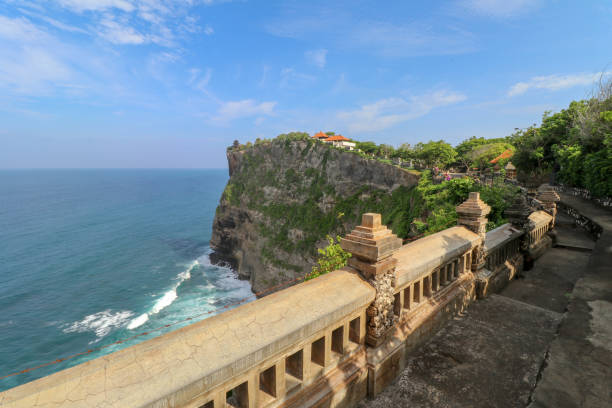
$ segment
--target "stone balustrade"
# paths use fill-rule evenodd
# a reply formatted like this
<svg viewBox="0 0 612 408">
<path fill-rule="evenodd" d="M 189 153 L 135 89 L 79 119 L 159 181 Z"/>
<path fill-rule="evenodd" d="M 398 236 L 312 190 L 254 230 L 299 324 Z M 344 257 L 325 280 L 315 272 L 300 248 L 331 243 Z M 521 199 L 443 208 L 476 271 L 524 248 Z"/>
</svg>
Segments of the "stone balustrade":
<svg viewBox="0 0 612 408">
<path fill-rule="evenodd" d="M 505 224 L 495 229 L 490 231 L 486 234 L 485 245 L 487 256 L 485 267 L 490 270 L 494 270 L 507 261 L 514 258 L 520 254 L 521 246 L 521 240 L 525 232 L 509 224 Z"/>
<path fill-rule="evenodd" d="M 398 259 L 397 278 L 394 294 L 395 298 L 394 307 L 395 314 L 399 317 L 403 314 L 416 312 L 419 307 L 459 278 L 461 274 L 470 270 L 473 250 L 478 247 L 481 241 L 478 235 L 462 227 L 453 227 L 440 232 L 423 238 L 406 245 L 394 253 L 394 258 Z"/>
<path fill-rule="evenodd" d="M 381 221 L 380 214 L 364 214 L 361 225 L 341 240 L 342 247 L 353 254 L 347 267 L 299 284 L 175 331 L 0 393 L 0 406 L 9 408 L 24 407 L 184 407 L 195 408 L 349 407 L 369 395 L 374 396 L 393 380 L 405 366 L 409 353 L 430 338 L 446 321 L 465 309 L 475 299 L 507 283 L 522 266 L 524 228 L 529 229 L 526 240 L 531 244 L 541 243 L 552 224 L 553 217 L 542 210 L 529 214 L 522 201 L 511 212 L 520 226 L 508 223 L 485 234 L 489 207 L 480 200 L 478 193 L 471 193 L 467 201 L 457 207 L 458 225 L 404 245 Z"/>
<path fill-rule="evenodd" d="M 550 230 L 553 217 L 544 211 L 537 211 L 530 214 L 528 218 L 531 223 L 531 227 L 528 233 L 528 243 L 530 246 L 534 246 L 538 244 L 546 235 L 546 233 Z"/>
</svg>

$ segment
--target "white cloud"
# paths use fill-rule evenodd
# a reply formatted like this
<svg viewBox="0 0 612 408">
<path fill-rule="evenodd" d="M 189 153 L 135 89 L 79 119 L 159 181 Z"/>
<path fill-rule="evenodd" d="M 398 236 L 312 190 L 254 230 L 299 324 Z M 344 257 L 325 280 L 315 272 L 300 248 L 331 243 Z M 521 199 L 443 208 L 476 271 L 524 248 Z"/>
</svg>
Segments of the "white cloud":
<svg viewBox="0 0 612 408">
<path fill-rule="evenodd" d="M 140 44 L 149 41 L 144 35 L 138 32 L 133 28 L 127 25 L 124 25 L 110 19 L 106 19 L 100 22 L 100 36 L 110 42 L 116 44 Z"/>
<path fill-rule="evenodd" d="M 543 1 L 539 0 L 463 0 L 458 3 L 463 7 L 475 13 L 476 14 L 490 17 L 501 18 L 513 17 L 527 13 L 540 7 Z"/>
<path fill-rule="evenodd" d="M 195 33 L 201 30 L 197 23 L 197 18 L 189 14 L 192 7 L 200 2 L 190 1 L 132 0 L 58 0 L 59 4 L 66 9 L 74 13 L 85 14 L 90 21 L 87 25 L 92 33 L 113 44 L 122 45 L 132 45 L 153 43 L 165 47 L 176 48 L 178 38 Z"/>
<path fill-rule="evenodd" d="M 311 10 L 303 10 L 303 12 L 287 15 L 266 25 L 266 30 L 271 34 L 282 37 L 326 41 L 331 41 L 338 47 L 344 49 L 358 49 L 372 54 L 393 57 L 403 57 L 433 55 L 452 55 L 470 52 L 476 49 L 476 39 L 470 32 L 456 27 L 427 21 L 398 24 L 374 20 L 359 20 L 352 17 L 347 17 L 342 11 L 332 12 L 328 10 L 313 14 Z M 302 14 L 306 17 L 291 17 L 296 14 Z"/>
<path fill-rule="evenodd" d="M 59 0 L 59 3 L 64 7 L 77 12 L 90 11 L 101 11 L 114 8 L 129 12 L 134 10 L 135 8 L 134 4 L 130 1 L 126 0 Z"/>
<path fill-rule="evenodd" d="M 277 103 L 272 101 L 262 102 L 259 103 L 251 99 L 244 99 L 246 100 L 223 102 L 218 110 L 217 114 L 212 120 L 220 124 L 224 124 L 233 120 L 247 117 L 258 116 L 270 116 L 274 114 L 274 109 Z"/>
<path fill-rule="evenodd" d="M 515 84 L 508 90 L 507 95 L 510 97 L 520 95 L 531 89 L 545 89 L 551 91 L 555 91 L 569 88 L 577 86 L 584 86 L 591 85 L 601 77 L 602 73 L 585 73 L 561 75 L 557 74 L 545 76 L 541 76 L 533 77 L 529 80 L 525 82 L 519 82 Z M 605 73 L 602 75 L 606 76 L 610 75 L 610 73 Z"/>
<path fill-rule="evenodd" d="M 13 18 L 15 19 L 0 15 L 0 37 L 9 40 L 14 40 L 22 42 L 30 42 L 43 39 L 47 37 L 47 34 L 34 25 L 26 18 Z"/>
<path fill-rule="evenodd" d="M 355 132 L 371 132 L 383 130 L 400 123 L 426 115 L 433 109 L 444 106 L 460 102 L 466 99 L 465 95 L 451 91 L 441 90 L 418 96 L 414 96 L 407 99 L 401 98 L 389 98 L 380 100 L 370 104 L 364 105 L 359 109 L 351 111 L 344 111 L 337 114 L 338 119 L 344 122 L 349 130 Z"/>
<path fill-rule="evenodd" d="M 207 35 L 212 35 L 214 32 L 214 30 L 211 26 L 207 25 L 206 25 L 204 29 L 204 33 Z"/>
<path fill-rule="evenodd" d="M 207 68 L 203 77 L 202 72 L 199 68 L 193 68 L 189 70 L 190 76 L 188 83 L 197 89 L 208 95 L 207 87 L 211 79 L 212 75 L 212 68 Z"/>
<path fill-rule="evenodd" d="M 55 87 L 69 87 L 68 81 L 72 78 L 73 71 L 63 58 L 54 51 L 56 44 L 53 37 L 26 18 L 10 18 L 0 15 L 0 38 L 2 42 L 0 49 L 0 88 L 8 88 L 19 94 L 48 94 Z"/>
<path fill-rule="evenodd" d="M 292 68 L 285 68 L 281 70 L 281 74 L 280 87 L 287 89 L 298 89 L 306 87 L 310 85 L 316 81 L 316 77 L 307 74 L 301 73 Z"/>
<path fill-rule="evenodd" d="M 46 93 L 50 92 L 52 87 L 62 86 L 64 82 L 66 86 L 70 86 L 66 83 L 72 78 L 72 70 L 60 59 L 42 47 L 28 46 L 20 50 L 16 50 L 12 53 L 11 58 L 4 58 L 4 52 L 0 52 L 0 84 L 12 88 L 19 94 Z"/>
<path fill-rule="evenodd" d="M 320 68 L 324 68 L 326 64 L 326 57 L 328 51 L 325 49 L 320 49 L 316 50 L 310 50 L 305 52 L 304 54 L 307 60 L 310 63 Z"/>
</svg>

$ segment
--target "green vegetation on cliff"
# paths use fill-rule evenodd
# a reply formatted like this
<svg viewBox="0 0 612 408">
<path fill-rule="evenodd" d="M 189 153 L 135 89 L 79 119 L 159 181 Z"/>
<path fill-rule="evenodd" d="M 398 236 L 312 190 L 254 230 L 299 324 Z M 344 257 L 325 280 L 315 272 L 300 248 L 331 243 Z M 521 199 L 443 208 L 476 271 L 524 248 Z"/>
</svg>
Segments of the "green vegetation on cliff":
<svg viewBox="0 0 612 408">
<path fill-rule="evenodd" d="M 421 233 L 430 234 L 456 224 L 455 206 L 467 199 L 469 191 L 480 191 L 483 199 L 492 207 L 489 226 L 493 228 L 504 223 L 503 211 L 516 193 L 517 189 L 498 180 L 491 187 L 478 184 L 471 179 L 456 179 L 433 185 L 430 173 L 425 171 L 416 187 L 400 186 L 390 192 L 368 185 L 359 186 L 353 194 L 343 195 L 337 193 L 326 172 L 329 160 L 342 160 L 341 155 L 350 153 L 342 152 L 297 133 L 298 134 L 280 135 L 277 139 L 258 142 L 262 144 L 279 144 L 289 150 L 293 141 L 299 140 L 306 143 L 300 154 L 303 158 L 316 144 L 326 147 L 320 168 L 309 168 L 299 175 L 293 167 L 282 171 L 279 166 L 263 169 L 262 164 L 266 159 L 254 149 L 244 148 L 244 163 L 240 172 L 232 177 L 224 193 L 224 198 L 232 205 L 243 205 L 264 215 L 265 219 L 259 221 L 259 233 L 268 240 L 261 256 L 281 267 L 279 261 L 273 257 L 275 247 L 289 253 L 295 251 L 315 254 L 317 243 L 328 234 L 341 235 L 348 232 L 346 227 L 357 225 L 363 213 L 374 212 L 382 214 L 382 221 L 400 237 L 405 238 Z M 265 198 L 267 188 L 299 199 L 293 200 L 272 200 Z M 300 231 L 299 239 L 290 239 L 292 231 Z"/>
<path fill-rule="evenodd" d="M 612 79 L 602 84 L 592 99 L 571 102 L 568 108 L 554 114 L 546 112 L 543 117 L 541 127 L 534 126 L 517 131 L 511 138 L 512 142 L 518 149 L 513 161 L 524 175 L 536 178 L 550 172 L 555 172 L 559 181 L 569 185 L 588 189 L 596 196 L 612 196 Z"/>
</svg>

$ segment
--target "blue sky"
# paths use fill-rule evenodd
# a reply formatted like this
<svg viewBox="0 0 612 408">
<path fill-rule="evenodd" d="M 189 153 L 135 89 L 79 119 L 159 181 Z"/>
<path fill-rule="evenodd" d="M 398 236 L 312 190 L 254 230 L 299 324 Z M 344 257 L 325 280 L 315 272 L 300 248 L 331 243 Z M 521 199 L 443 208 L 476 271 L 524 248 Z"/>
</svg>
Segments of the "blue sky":
<svg viewBox="0 0 612 408">
<path fill-rule="evenodd" d="M 168 168 L 226 167 L 225 149 L 235 138 L 243 142 L 295 130 L 306 131 L 333 130 L 351 138 L 395 145 L 442 139 L 454 144 L 470 136 L 501 137 L 540 121 L 543 111 L 563 109 L 571 100 L 585 98 L 600 74 L 612 70 L 612 5 L 611 1 L 465 0 L 422 2 L 394 1 L 358 1 L 73 0 L 23 1 L 4 0 L 0 5 L 0 168 L 62 167 L 145 167 Z"/>
</svg>

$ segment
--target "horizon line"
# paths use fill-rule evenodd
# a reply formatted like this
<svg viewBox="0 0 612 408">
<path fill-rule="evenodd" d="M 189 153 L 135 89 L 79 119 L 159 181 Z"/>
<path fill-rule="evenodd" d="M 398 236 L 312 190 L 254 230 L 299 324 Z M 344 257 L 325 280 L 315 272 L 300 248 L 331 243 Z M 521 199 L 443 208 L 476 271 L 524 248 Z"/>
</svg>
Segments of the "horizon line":
<svg viewBox="0 0 612 408">
<path fill-rule="evenodd" d="M 228 169 L 228 167 L 8 167 L 4 168 L 0 167 L 0 171 L 23 170 L 219 170 Z"/>
</svg>

